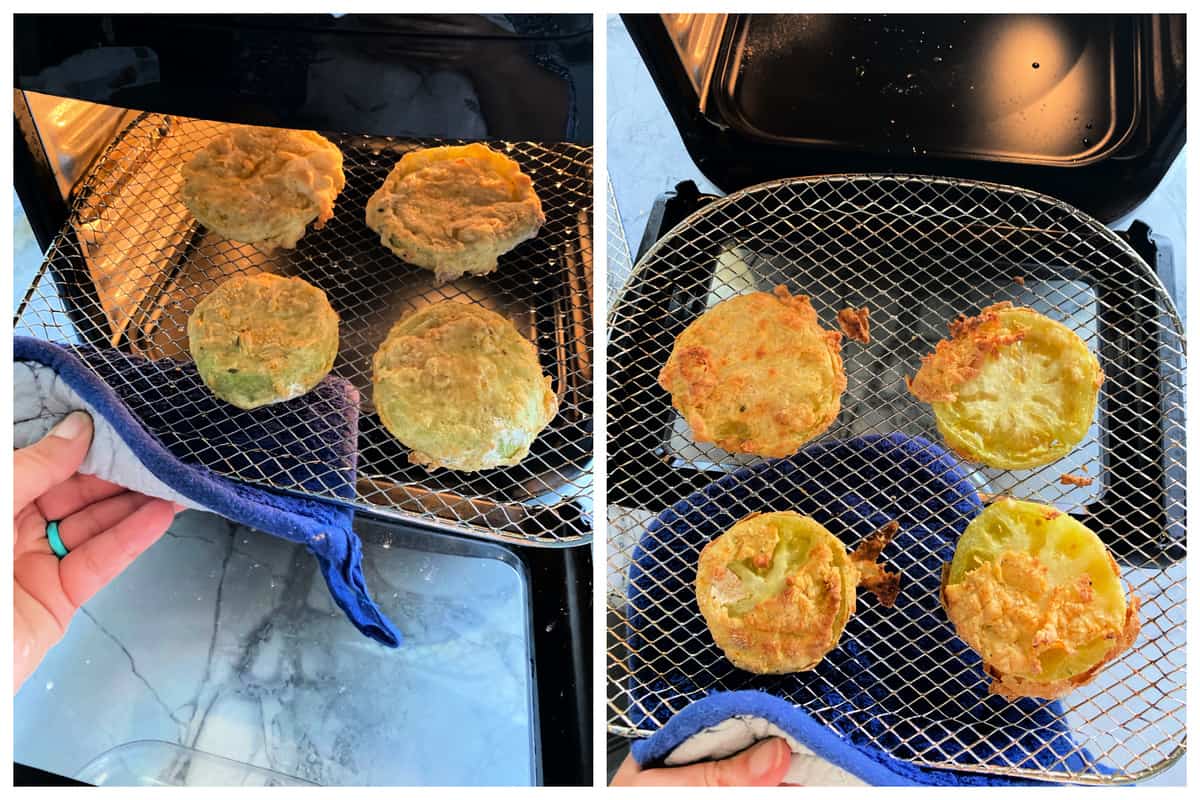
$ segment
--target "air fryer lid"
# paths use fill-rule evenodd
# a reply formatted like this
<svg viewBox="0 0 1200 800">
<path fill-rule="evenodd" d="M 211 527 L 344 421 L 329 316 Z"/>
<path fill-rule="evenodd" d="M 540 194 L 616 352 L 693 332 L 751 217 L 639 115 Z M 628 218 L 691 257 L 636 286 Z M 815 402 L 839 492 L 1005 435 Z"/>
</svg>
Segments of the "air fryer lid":
<svg viewBox="0 0 1200 800">
<path fill-rule="evenodd" d="M 774 178 L 823 173 L 891 170 L 973 177 L 1029 187 L 1062 197 L 1103 219 L 1112 219 L 1137 204 L 1159 182 L 1184 140 L 1184 17 L 1140 15 L 729 15 L 700 97 L 681 66 L 670 36 L 679 41 L 684 20 L 629 16 L 627 23 L 699 168 L 726 192 Z"/>
<path fill-rule="evenodd" d="M 1027 16 L 967 17 L 892 20 L 886 17 L 757 15 L 741 18 L 723 55 L 715 96 L 723 117 L 749 138 L 818 147 L 861 149 L 868 152 L 931 153 L 957 158 L 1067 165 L 1103 158 L 1116 150 L 1132 131 L 1139 91 L 1133 26 L 1106 15 L 1072 18 Z"/>
</svg>

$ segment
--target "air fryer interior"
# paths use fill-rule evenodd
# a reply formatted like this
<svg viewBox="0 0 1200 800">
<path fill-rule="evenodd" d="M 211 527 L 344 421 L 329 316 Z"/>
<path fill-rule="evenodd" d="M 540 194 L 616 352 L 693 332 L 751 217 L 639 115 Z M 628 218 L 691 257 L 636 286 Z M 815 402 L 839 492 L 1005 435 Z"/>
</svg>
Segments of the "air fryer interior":
<svg viewBox="0 0 1200 800">
<path fill-rule="evenodd" d="M 349 380 L 361 394 L 357 504 L 386 515 L 421 518 L 435 526 L 533 544 L 579 543 L 591 537 L 581 500 L 590 489 L 591 435 L 591 148 L 565 143 L 490 143 L 513 157 L 532 178 L 548 219 L 537 237 L 502 257 L 497 272 L 438 285 L 430 273 L 394 257 L 364 223 L 365 202 L 405 151 L 454 142 L 328 134 L 343 151 L 346 186 L 337 200 L 334 218 L 319 230 L 310 229 L 296 249 L 267 252 L 222 238 L 196 222 L 179 199 L 180 166 L 221 131 L 223 123 L 144 113 L 125 129 L 100 158 L 76 193 L 69 221 L 49 249 L 41 274 L 18 311 L 14 332 L 52 341 L 114 347 L 163 363 L 188 358 L 186 323 L 196 304 L 229 276 L 263 271 L 299 276 L 325 291 L 341 320 L 339 353 L 332 374 Z M 371 357 L 393 323 L 410 311 L 439 300 L 479 304 L 505 315 L 536 346 L 543 371 L 552 378 L 560 410 L 519 465 L 473 473 L 426 469 L 408 462 L 407 449 L 382 427 L 371 403 Z M 272 474 L 270 462 L 261 465 L 268 486 L 287 491 L 309 491 L 290 484 L 285 470 Z M 204 461 L 205 442 L 175 442 L 181 456 Z M 116 387 L 136 415 L 143 398 L 135 386 Z M 243 477 L 233 465 L 208 464 L 231 479 Z M 294 431 L 300 443 L 322 431 Z"/>
</svg>

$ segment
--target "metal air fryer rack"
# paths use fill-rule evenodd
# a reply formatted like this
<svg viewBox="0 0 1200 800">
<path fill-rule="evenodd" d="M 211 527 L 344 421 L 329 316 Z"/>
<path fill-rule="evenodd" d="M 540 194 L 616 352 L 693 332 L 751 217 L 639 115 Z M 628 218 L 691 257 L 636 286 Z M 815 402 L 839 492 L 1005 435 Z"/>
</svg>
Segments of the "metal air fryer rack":
<svg viewBox="0 0 1200 800">
<path fill-rule="evenodd" d="M 916 752 L 899 755 L 917 765 L 1086 784 L 1144 780 L 1174 763 L 1185 752 L 1185 343 L 1180 320 L 1154 271 L 1116 234 L 1056 199 L 1013 188 L 971 181 L 899 175 L 833 175 L 765 183 L 713 201 L 678 224 L 640 259 L 609 316 L 607 698 L 609 732 L 630 737 L 648 736 L 662 724 L 637 701 L 640 696 L 673 713 L 712 690 L 759 687 L 797 703 L 808 700 L 800 680 L 787 687 L 772 677 L 711 671 L 724 657 L 711 643 L 692 641 L 681 647 L 654 630 L 639 631 L 640 651 L 632 653 L 627 615 L 628 571 L 635 545 L 657 513 L 736 467 L 759 461 L 695 442 L 656 380 L 678 333 L 708 307 L 734 294 L 786 284 L 794 293 L 809 293 L 825 328 L 835 328 L 835 312 L 848 305 L 870 307 L 872 343 L 843 342 L 847 387 L 840 415 L 823 439 L 899 431 L 941 442 L 930 410 L 907 393 L 902 376 L 913 373 L 955 316 L 1004 299 L 1033 307 L 1073 327 L 1098 355 L 1106 376 L 1096 421 L 1084 442 L 1067 458 L 1039 469 L 1011 472 L 964 465 L 981 492 L 1037 499 L 1074 514 L 1100 535 L 1122 565 L 1123 577 L 1142 601 L 1142 632 L 1134 645 L 1092 683 L 1061 701 L 1077 743 L 1094 757 L 1083 769 L 1068 769 L 1065 756 L 1051 769 L 941 760 Z M 897 634 L 950 624 L 942 615 L 912 619 L 892 614 Z M 1062 473 L 1086 474 L 1095 480 L 1088 488 L 1061 485 Z M 897 753 L 864 724 L 861 728 L 879 746 Z M 655 677 L 634 685 L 635 675 L 649 666 Z M 675 600 L 698 616 L 694 597 Z M 909 744 L 886 723 L 889 740 Z M 1006 701 L 992 696 L 986 706 L 999 709 Z M 1117 774 L 1104 774 L 1097 761 L 1116 768 Z M 843 675 L 848 693 L 857 677 Z M 822 719 L 819 704 L 806 705 Z"/>
<path fill-rule="evenodd" d="M 224 279 L 239 273 L 266 271 L 299 276 L 324 290 L 341 319 L 340 352 L 331 374 L 350 380 L 362 394 L 356 505 L 379 514 L 419 520 L 434 527 L 523 544 L 555 546 L 584 544 L 591 539 L 590 508 L 592 435 L 591 359 L 592 209 L 590 148 L 571 144 L 490 143 L 520 162 L 542 200 L 546 221 L 538 236 L 502 257 L 497 272 L 436 286 L 431 273 L 405 263 L 384 248 L 364 221 L 365 203 L 405 151 L 456 142 L 328 135 L 343 151 L 346 186 L 337 199 L 334 217 L 321 230 L 310 229 L 295 249 L 269 253 L 221 238 L 197 223 L 179 199 L 179 166 L 226 127 L 220 123 L 147 113 L 129 125 L 98 160 L 73 201 L 70 218 L 54 242 L 14 321 L 15 333 L 57 342 L 113 347 L 152 359 L 188 359 L 186 321 L 194 306 Z M 506 316 L 536 345 L 544 372 L 552 376 L 560 410 L 519 465 L 474 473 L 431 471 L 407 463 L 407 450 L 383 429 L 371 406 L 371 358 L 393 323 L 416 308 L 440 300 L 479 303 Z M 133 385 L 114 386 L 136 415 L 141 398 Z M 296 492 L 282 470 L 272 476 L 268 463 L 266 486 Z M 203 461 L 204 441 L 191 441 L 181 456 Z M 235 467 L 217 471 L 239 480 Z M 320 432 L 296 431 L 301 438 Z"/>
</svg>

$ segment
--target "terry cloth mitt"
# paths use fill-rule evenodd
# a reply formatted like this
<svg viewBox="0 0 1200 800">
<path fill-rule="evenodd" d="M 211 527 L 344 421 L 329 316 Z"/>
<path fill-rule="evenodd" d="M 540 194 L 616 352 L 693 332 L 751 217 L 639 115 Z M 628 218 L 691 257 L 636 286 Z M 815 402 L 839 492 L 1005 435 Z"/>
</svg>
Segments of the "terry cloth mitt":
<svg viewBox="0 0 1200 800">
<path fill-rule="evenodd" d="M 342 379 L 327 378 L 304 397 L 246 412 L 217 399 L 203 384 L 193 364 L 162 359 L 151 361 L 115 350 L 73 345 L 69 348 L 26 337 L 14 337 L 14 447 L 33 444 L 70 411 L 81 409 L 91 413 L 95 427 L 94 442 L 80 471 L 140 492 L 202 510 L 303 545 L 316 557 L 333 599 L 362 634 L 392 648 L 400 644 L 400 634 L 369 596 L 362 569 L 361 543 L 352 529 L 353 511 L 345 506 L 243 484 L 218 475 L 211 467 L 234 471 L 246 481 L 268 482 L 299 492 L 330 493 L 347 500 L 353 499 L 357 453 L 358 392 Z"/>
<path fill-rule="evenodd" d="M 981 508 L 976 490 L 948 452 L 930 441 L 897 433 L 816 444 L 789 458 L 734 471 L 661 513 L 648 527 L 634 552 L 628 592 L 631 716 L 638 727 L 660 730 L 631 749 L 641 765 L 656 766 L 688 741 L 696 759 L 695 737 L 734 717 L 767 720 L 814 753 L 867 781 L 880 784 L 972 785 L 1022 783 L 1017 779 L 914 766 L 914 757 L 972 766 L 986 765 L 1058 770 L 1064 760 L 1073 771 L 1112 772 L 1075 743 L 1059 703 L 1028 699 L 1011 702 L 989 693 L 979 657 L 956 635 L 938 600 L 942 564 L 951 560 L 958 537 Z M 838 644 L 813 671 L 774 676 L 756 675 L 734 668 L 715 645 L 695 602 L 694 583 L 700 549 L 749 513 L 792 510 L 815 517 L 852 550 L 860 540 L 893 519 L 901 528 L 880 559 L 902 575 L 895 608 L 883 608 L 864 592 Z M 730 754 L 728 739 L 710 736 L 713 753 Z"/>
</svg>

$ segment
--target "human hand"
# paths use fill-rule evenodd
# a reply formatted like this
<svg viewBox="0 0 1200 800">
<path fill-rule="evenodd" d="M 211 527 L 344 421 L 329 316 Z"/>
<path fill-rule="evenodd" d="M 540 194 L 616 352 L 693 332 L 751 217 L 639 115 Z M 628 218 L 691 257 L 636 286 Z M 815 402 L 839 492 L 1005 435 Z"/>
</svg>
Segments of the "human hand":
<svg viewBox="0 0 1200 800">
<path fill-rule="evenodd" d="M 611 786 L 776 786 L 780 785 L 790 765 L 792 750 L 782 738 L 770 738 L 757 743 L 744 751 L 724 760 L 705 762 L 679 767 L 659 768 L 644 770 L 628 755 L 611 782 Z"/>
<path fill-rule="evenodd" d="M 93 425 L 88 414 L 76 411 L 64 418 L 43 439 L 28 447 L 14 451 L 14 693 L 39 664 L 51 647 L 62 638 L 75 611 L 110 581 L 165 532 L 179 507 L 168 501 L 151 498 L 94 477 L 77 474 L 91 444 Z M 47 536 L 48 521 L 59 521 L 59 534 L 69 553 L 61 560 L 52 551 Z"/>
</svg>

